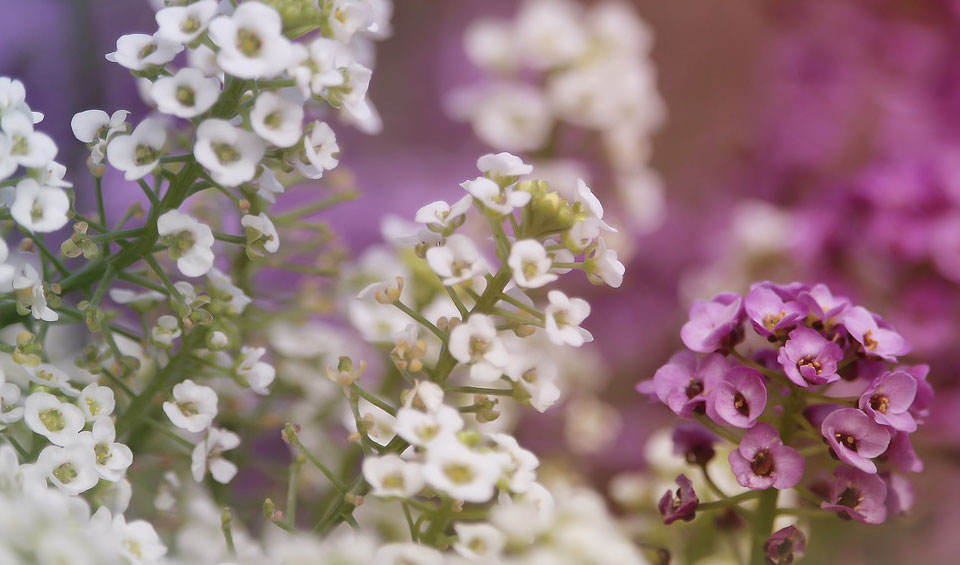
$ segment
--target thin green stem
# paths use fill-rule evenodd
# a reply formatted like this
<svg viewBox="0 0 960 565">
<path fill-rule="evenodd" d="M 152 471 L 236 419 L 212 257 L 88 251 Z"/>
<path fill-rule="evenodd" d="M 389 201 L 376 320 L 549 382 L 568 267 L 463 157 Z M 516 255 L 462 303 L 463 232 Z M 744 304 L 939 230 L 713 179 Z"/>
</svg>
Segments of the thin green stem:
<svg viewBox="0 0 960 565">
<path fill-rule="evenodd" d="M 432 333 L 445 342 L 448 337 L 446 333 L 410 307 L 398 300 L 392 303 L 397 308 L 413 319 Z"/>
</svg>

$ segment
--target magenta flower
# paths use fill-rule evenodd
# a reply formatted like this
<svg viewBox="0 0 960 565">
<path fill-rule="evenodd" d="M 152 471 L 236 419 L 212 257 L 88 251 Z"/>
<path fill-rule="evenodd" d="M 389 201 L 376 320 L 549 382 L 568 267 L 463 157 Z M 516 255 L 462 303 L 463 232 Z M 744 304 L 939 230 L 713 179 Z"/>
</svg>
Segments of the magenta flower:
<svg viewBox="0 0 960 565">
<path fill-rule="evenodd" d="M 917 380 L 911 375 L 903 371 L 886 373 L 875 380 L 860 397 L 859 407 L 870 416 L 879 424 L 886 425 L 903 432 L 914 432 L 917 428 L 917 423 L 909 410 L 914 403 L 917 391 Z"/>
<path fill-rule="evenodd" d="M 840 315 L 851 306 L 851 302 L 848 298 L 840 296 L 834 296 L 828 287 L 823 284 L 817 284 L 807 291 L 801 292 L 798 297 L 798 301 L 807 307 L 810 314 L 825 324 L 829 324 L 834 319 Z"/>
<path fill-rule="evenodd" d="M 907 432 L 895 431 L 892 435 L 889 447 L 883 456 L 899 470 L 903 472 L 913 472 L 918 473 L 923 471 L 924 467 L 923 461 L 918 457 Z"/>
<path fill-rule="evenodd" d="M 887 496 L 887 487 L 883 480 L 876 475 L 867 473 L 850 467 L 840 466 L 834 472 L 834 481 L 831 485 L 828 501 L 821 503 L 821 509 L 837 511 L 850 518 L 868 524 L 879 524 L 884 522 L 887 512 L 885 504 Z"/>
<path fill-rule="evenodd" d="M 743 318 L 743 301 L 739 295 L 732 293 L 723 293 L 716 295 L 711 301 L 695 300 L 692 304 L 689 311 L 689 319 L 681 329 L 681 338 L 686 347 L 694 351 L 704 353 L 710 353 L 737 343 L 742 339 L 741 323 Z"/>
<path fill-rule="evenodd" d="M 785 489 L 795 486 L 802 478 L 805 462 L 799 452 L 792 448 L 784 446 L 777 431 L 768 423 L 759 423 L 744 434 L 737 450 L 732 451 L 728 458 L 732 470 L 741 486 L 759 490 L 770 488 Z"/>
<path fill-rule="evenodd" d="M 704 413 L 705 390 L 721 379 L 728 367 L 727 361 L 722 355 L 714 354 L 699 356 L 689 351 L 681 351 L 674 355 L 668 362 L 657 371 L 653 378 L 653 389 L 659 399 L 678 415 L 689 418 L 694 412 Z"/>
<path fill-rule="evenodd" d="M 659 501 L 658 508 L 666 525 L 678 520 L 691 521 L 695 516 L 695 511 L 699 504 L 699 500 L 693 488 L 692 482 L 685 475 L 681 474 L 676 479 L 679 488 L 675 491 L 666 491 Z"/>
<path fill-rule="evenodd" d="M 805 536 L 799 529 L 792 525 L 776 531 L 765 543 L 764 548 L 768 564 L 777 565 L 788 565 L 793 563 L 805 555 L 807 543 Z"/>
<path fill-rule="evenodd" d="M 821 385 L 833 382 L 840 378 L 837 372 L 838 363 L 843 359 L 843 351 L 837 344 L 824 338 L 816 331 L 802 326 L 789 333 L 787 342 L 780 348 L 777 360 L 790 380 L 799 386 L 805 387 L 809 385 Z"/>
<path fill-rule="evenodd" d="M 730 425 L 742 428 L 751 428 L 765 408 L 767 399 L 767 390 L 762 376 L 756 369 L 740 366 L 733 366 L 728 369 L 720 380 L 708 384 L 706 399 L 706 413 L 715 422 L 722 425 Z"/>
<path fill-rule="evenodd" d="M 915 501 L 915 492 L 911 483 L 903 476 L 892 473 L 882 473 L 878 475 L 884 482 L 887 488 L 887 497 L 885 502 L 888 515 L 903 515 L 909 513 L 913 506 Z"/>
<path fill-rule="evenodd" d="M 887 428 L 876 423 L 865 413 L 854 408 L 842 408 L 829 414 L 822 422 L 821 431 L 828 444 L 839 459 L 865 472 L 874 474 L 878 471 L 872 459 L 886 452 L 890 442 L 890 433 Z"/>
<path fill-rule="evenodd" d="M 934 397 L 934 391 L 932 386 L 927 380 L 930 370 L 930 366 L 923 364 L 910 366 L 904 365 L 897 366 L 893 371 L 901 371 L 906 372 L 915 378 L 917 386 L 917 390 L 915 400 L 910 408 L 910 412 L 918 424 L 923 423 L 925 419 L 929 416 L 929 409 Z"/>
<path fill-rule="evenodd" d="M 796 326 L 798 322 L 806 316 L 807 308 L 795 300 L 786 300 L 771 288 L 767 286 L 755 285 L 746 296 L 744 303 L 745 311 L 753 326 L 760 335 L 768 337 L 783 333 Z"/>
<path fill-rule="evenodd" d="M 694 423 L 681 422 L 675 427 L 672 437 L 674 445 L 673 451 L 675 455 L 683 456 L 689 464 L 705 465 L 715 456 L 714 444 L 717 440 L 717 436 L 702 426 Z"/>
<path fill-rule="evenodd" d="M 842 322 L 848 333 L 863 346 L 864 352 L 891 362 L 896 362 L 897 356 L 907 354 L 910 348 L 901 335 L 890 328 L 873 314 L 863 307 L 855 306 L 842 313 Z"/>
</svg>

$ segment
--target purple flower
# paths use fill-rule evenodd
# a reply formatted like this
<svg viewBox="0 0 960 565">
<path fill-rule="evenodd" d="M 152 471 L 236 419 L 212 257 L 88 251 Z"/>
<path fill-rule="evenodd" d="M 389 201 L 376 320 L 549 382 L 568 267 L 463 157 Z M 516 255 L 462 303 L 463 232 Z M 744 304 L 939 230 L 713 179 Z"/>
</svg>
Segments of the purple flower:
<svg viewBox="0 0 960 565">
<path fill-rule="evenodd" d="M 794 561 L 803 557 L 805 553 L 807 543 L 804 535 L 796 526 L 791 525 L 775 532 L 764 545 L 764 549 L 768 564 L 777 565 L 788 565 L 794 563 Z"/>
<path fill-rule="evenodd" d="M 843 359 L 843 351 L 837 344 L 824 338 L 817 331 L 803 327 L 790 332 L 788 341 L 779 349 L 778 361 L 789 379 L 799 386 L 805 387 L 811 384 L 816 385 L 828 384 L 840 379 L 837 370 L 838 363 Z"/>
<path fill-rule="evenodd" d="M 887 428 L 876 423 L 863 412 L 854 408 L 842 408 L 831 413 L 823 420 L 821 431 L 828 444 L 839 459 L 867 473 L 877 473 L 877 468 L 872 459 L 884 453 L 890 442 L 890 433 Z"/>
<path fill-rule="evenodd" d="M 729 368 L 723 375 L 722 379 L 708 386 L 706 402 L 706 412 L 711 419 L 721 425 L 730 425 L 742 428 L 751 428 L 766 407 L 767 394 L 766 387 L 762 376 L 757 370 L 747 367 L 735 366 Z"/>
<path fill-rule="evenodd" d="M 887 327 L 881 327 L 882 321 L 863 307 L 855 306 L 843 313 L 842 322 L 848 333 L 862 345 L 866 354 L 876 356 L 891 362 L 896 362 L 897 356 L 909 353 L 909 347 L 900 334 Z"/>
<path fill-rule="evenodd" d="M 745 433 L 737 450 L 730 453 L 728 460 L 739 484 L 748 488 L 761 490 L 773 487 L 779 489 L 791 488 L 800 481 L 804 470 L 804 458 L 794 449 L 783 445 L 778 433 L 769 423 L 759 423 Z"/>
<path fill-rule="evenodd" d="M 834 296 L 828 287 L 823 284 L 817 284 L 807 291 L 801 292 L 797 300 L 808 308 L 809 313 L 825 324 L 829 324 L 831 320 L 842 314 L 845 310 L 851 306 L 851 302 L 848 298 L 840 296 Z"/>
<path fill-rule="evenodd" d="M 689 319 L 681 329 L 681 338 L 686 347 L 694 351 L 704 353 L 710 353 L 739 342 L 742 337 L 741 324 L 743 317 L 743 301 L 739 295 L 732 293 L 723 293 L 716 295 L 711 301 L 695 300 L 692 304 L 689 311 Z"/>
<path fill-rule="evenodd" d="M 929 415 L 929 407 L 933 401 L 934 395 L 934 391 L 932 386 L 927 380 L 930 370 L 930 366 L 923 364 L 910 366 L 902 365 L 895 367 L 894 371 L 904 371 L 911 375 L 915 378 L 917 385 L 917 390 L 915 400 L 910 408 L 910 412 L 918 424 L 923 422 Z"/>
<path fill-rule="evenodd" d="M 673 356 L 667 363 L 657 371 L 653 378 L 654 391 L 659 399 L 678 415 L 689 418 L 694 412 L 703 413 L 706 389 L 722 378 L 728 366 L 726 359 L 718 354 L 699 356 L 689 351 L 681 351 Z"/>
<path fill-rule="evenodd" d="M 923 461 L 917 455 L 907 432 L 897 431 L 892 434 L 889 447 L 884 455 L 897 469 L 903 472 L 913 472 L 918 473 L 923 471 L 924 467 Z"/>
<path fill-rule="evenodd" d="M 903 371 L 886 373 L 875 380 L 867 390 L 860 396 L 859 407 L 870 416 L 879 424 L 886 425 L 900 431 L 909 432 L 917 431 L 917 424 L 913 416 L 909 411 L 914 402 L 917 391 L 917 380 L 911 375 Z"/>
<path fill-rule="evenodd" d="M 910 482 L 903 476 L 891 473 L 882 473 L 878 475 L 885 482 L 887 489 L 886 507 L 888 515 L 901 515 L 909 513 L 912 508 L 915 501 L 915 492 Z"/>
<path fill-rule="evenodd" d="M 679 488 L 675 492 L 669 490 L 664 493 L 659 502 L 658 509 L 663 517 L 664 523 L 668 525 L 677 520 L 690 521 L 695 517 L 695 511 L 699 504 L 699 500 L 693 488 L 692 483 L 685 475 L 681 474 L 676 479 Z"/>
<path fill-rule="evenodd" d="M 755 285 L 746 296 L 744 303 L 745 311 L 753 326 L 760 335 L 768 337 L 784 333 L 795 326 L 806 314 L 807 308 L 794 300 L 785 300 L 770 287 Z"/>
<path fill-rule="evenodd" d="M 850 467 L 840 466 L 834 472 L 835 481 L 831 484 L 828 502 L 821 503 L 821 509 L 838 511 L 850 518 L 868 524 L 879 524 L 884 522 L 887 512 L 885 504 L 887 493 L 887 486 L 880 477 Z"/>
<path fill-rule="evenodd" d="M 674 443 L 674 454 L 684 456 L 688 463 L 692 464 L 703 465 L 707 464 L 715 455 L 714 444 L 718 438 L 711 432 L 698 424 L 682 422 L 675 427 L 672 438 Z"/>
</svg>

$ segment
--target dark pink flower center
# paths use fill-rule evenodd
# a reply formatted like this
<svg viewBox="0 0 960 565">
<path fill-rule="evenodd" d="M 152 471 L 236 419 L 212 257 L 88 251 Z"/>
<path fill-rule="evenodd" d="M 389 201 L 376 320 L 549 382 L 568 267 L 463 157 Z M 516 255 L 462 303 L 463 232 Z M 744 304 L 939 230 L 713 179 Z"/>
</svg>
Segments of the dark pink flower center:
<svg viewBox="0 0 960 565">
<path fill-rule="evenodd" d="M 888 410 L 889 406 L 889 399 L 887 396 L 880 394 L 874 394 L 870 399 L 870 405 L 874 410 L 883 414 Z"/>
<path fill-rule="evenodd" d="M 837 505 L 845 506 L 852 509 L 856 509 L 862 501 L 862 497 L 859 490 L 852 486 L 849 486 L 841 493 L 837 500 Z"/>
<path fill-rule="evenodd" d="M 812 367 L 815 371 L 818 376 L 822 373 L 822 367 L 820 362 L 812 355 L 806 355 L 797 362 L 797 366 L 798 370 L 802 370 L 803 367 L 806 366 Z"/>
<path fill-rule="evenodd" d="M 703 383 L 694 379 L 691 379 L 685 390 L 686 395 L 688 399 L 692 399 L 703 392 L 704 388 Z"/>
<path fill-rule="evenodd" d="M 837 442 L 842 446 L 854 451 L 856 451 L 857 447 L 857 440 L 854 436 L 840 432 L 836 432 L 834 435 Z"/>
<path fill-rule="evenodd" d="M 749 417 L 749 405 L 746 399 L 742 393 L 738 392 L 734 395 L 734 406 L 739 414 L 745 417 Z"/>
<path fill-rule="evenodd" d="M 762 449 L 756 453 L 751 463 L 751 469 L 755 475 L 766 477 L 772 473 L 774 466 L 774 460 L 768 449 Z"/>
<path fill-rule="evenodd" d="M 863 345 L 869 350 L 874 350 L 878 347 L 878 343 L 873 337 L 873 331 L 869 330 L 864 334 L 863 339 Z"/>
</svg>

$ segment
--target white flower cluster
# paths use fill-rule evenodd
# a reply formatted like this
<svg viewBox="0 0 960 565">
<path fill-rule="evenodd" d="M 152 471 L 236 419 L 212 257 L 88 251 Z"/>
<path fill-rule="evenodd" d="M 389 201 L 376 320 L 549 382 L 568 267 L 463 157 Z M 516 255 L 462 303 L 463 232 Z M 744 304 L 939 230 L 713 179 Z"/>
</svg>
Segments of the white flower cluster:
<svg viewBox="0 0 960 565">
<path fill-rule="evenodd" d="M 598 133 L 605 149 L 604 158 L 611 171 L 623 210 L 621 219 L 633 232 L 654 229 L 662 217 L 663 198 L 660 180 L 648 167 L 651 151 L 651 135 L 665 120 L 665 105 L 657 90 L 655 70 L 649 55 L 653 40 L 651 31 L 627 2 L 606 0 L 587 8 L 572 0 L 525 0 L 513 20 L 482 17 L 471 24 L 465 35 L 464 48 L 472 63 L 491 74 L 490 80 L 455 91 L 449 99 L 449 111 L 456 117 L 470 121 L 479 140 L 497 149 L 534 154 L 546 161 L 537 165 L 544 175 L 552 168 L 559 179 L 570 169 L 584 169 L 580 161 L 561 159 L 562 139 L 585 135 L 584 130 Z M 568 194 L 575 188 L 567 185 Z"/>
</svg>

